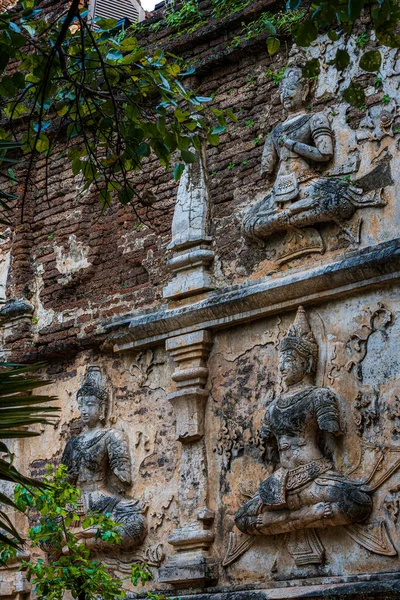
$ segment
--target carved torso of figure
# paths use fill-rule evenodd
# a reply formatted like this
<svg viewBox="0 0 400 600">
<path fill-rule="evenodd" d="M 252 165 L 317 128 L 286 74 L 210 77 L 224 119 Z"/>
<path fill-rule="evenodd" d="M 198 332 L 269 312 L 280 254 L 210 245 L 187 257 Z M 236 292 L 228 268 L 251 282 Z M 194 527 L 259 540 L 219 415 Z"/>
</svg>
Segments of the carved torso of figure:
<svg viewBox="0 0 400 600">
<path fill-rule="evenodd" d="M 337 398 L 333 391 L 326 388 L 319 388 L 312 386 L 308 386 L 294 394 L 280 396 L 271 403 L 265 414 L 262 432 L 266 442 L 276 439 L 279 452 L 281 466 L 287 469 L 292 469 L 323 457 L 318 445 L 318 437 L 319 431 L 326 431 L 337 434 L 341 433 Z"/>
<path fill-rule="evenodd" d="M 101 429 L 94 432 L 90 430 L 81 436 L 72 438 L 68 443 L 65 449 L 63 463 L 70 465 L 70 477 L 72 482 L 83 491 L 96 491 L 100 489 L 110 492 L 116 491 L 121 493 L 131 482 L 130 463 L 128 446 L 125 436 L 119 431 L 112 429 Z"/>
<path fill-rule="evenodd" d="M 273 130 L 267 139 L 264 148 L 261 167 L 261 174 L 268 174 L 273 172 L 279 160 L 279 165 L 274 187 L 275 202 L 282 203 L 295 199 L 299 194 L 299 184 L 316 176 L 310 165 L 310 161 L 325 162 L 333 156 L 332 133 L 328 118 L 322 113 L 316 114 L 301 114 L 290 118 Z M 286 143 L 290 138 L 290 143 Z"/>
</svg>

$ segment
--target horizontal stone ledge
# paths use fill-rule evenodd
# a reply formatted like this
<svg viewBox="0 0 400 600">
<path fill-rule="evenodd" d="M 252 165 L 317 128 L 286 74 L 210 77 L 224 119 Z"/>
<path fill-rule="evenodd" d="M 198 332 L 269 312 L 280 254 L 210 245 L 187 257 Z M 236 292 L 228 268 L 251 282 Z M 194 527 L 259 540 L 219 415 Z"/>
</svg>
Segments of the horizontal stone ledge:
<svg viewBox="0 0 400 600">
<path fill-rule="evenodd" d="M 270 587 L 265 586 L 261 588 L 249 588 L 240 590 L 228 589 L 219 591 L 216 587 L 203 593 L 195 592 L 190 594 L 186 591 L 179 593 L 168 593 L 170 600 L 290 600 L 318 598 L 322 599 L 345 598 L 352 600 L 398 600 L 400 593 L 400 575 L 396 573 L 388 573 L 380 575 L 373 574 L 347 577 L 347 581 L 343 581 L 344 578 L 323 578 L 323 582 L 316 584 L 310 581 L 293 585 L 294 581 L 285 583 L 271 582 Z M 129 594 L 128 599 L 141 598 L 141 595 Z"/>
<path fill-rule="evenodd" d="M 245 322 L 273 315 L 279 312 L 295 309 L 299 304 L 310 305 L 322 301 L 392 283 L 400 278 L 400 238 L 350 253 L 331 263 L 276 278 L 267 277 L 248 283 L 216 291 L 197 303 L 173 308 L 164 305 L 154 312 L 136 313 L 104 323 L 104 327 L 108 334 L 107 345 L 111 345 L 116 353 L 156 345 L 171 337 L 202 329 L 212 330 L 230 327 Z"/>
</svg>

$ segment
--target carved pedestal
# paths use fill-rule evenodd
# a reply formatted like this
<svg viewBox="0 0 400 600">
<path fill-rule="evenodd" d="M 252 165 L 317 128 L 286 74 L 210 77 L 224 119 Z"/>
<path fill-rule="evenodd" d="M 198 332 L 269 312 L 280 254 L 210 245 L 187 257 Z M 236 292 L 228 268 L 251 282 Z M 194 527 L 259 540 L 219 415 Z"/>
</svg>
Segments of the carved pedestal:
<svg viewBox="0 0 400 600">
<path fill-rule="evenodd" d="M 176 416 L 176 437 L 182 444 L 180 467 L 179 506 L 180 527 L 175 530 L 168 540 L 175 550 L 165 567 L 160 572 L 158 579 L 162 582 L 180 585 L 195 585 L 200 586 L 218 579 L 217 563 L 211 558 L 210 549 L 214 539 L 213 523 L 215 514 L 207 507 L 207 460 L 204 439 L 204 413 L 208 394 L 204 388 L 208 373 L 206 362 L 212 343 L 211 333 L 203 329 L 196 332 L 175 337 L 167 340 L 167 349 L 171 354 L 178 366 L 172 377 L 176 384 L 176 390 L 169 395 L 169 399 L 174 407 Z"/>
</svg>

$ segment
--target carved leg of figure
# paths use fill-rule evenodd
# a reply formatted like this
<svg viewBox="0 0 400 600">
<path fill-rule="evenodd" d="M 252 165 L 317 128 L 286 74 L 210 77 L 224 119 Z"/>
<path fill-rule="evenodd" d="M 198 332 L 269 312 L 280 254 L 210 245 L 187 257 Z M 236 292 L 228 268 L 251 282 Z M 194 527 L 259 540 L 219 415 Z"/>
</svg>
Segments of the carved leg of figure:
<svg viewBox="0 0 400 600">
<path fill-rule="evenodd" d="M 289 213 L 286 209 L 281 211 L 277 211 L 269 215 L 265 215 L 252 219 L 251 226 L 253 236 L 260 239 L 265 239 L 280 231 L 285 231 L 290 228 Z"/>
<path fill-rule="evenodd" d="M 349 519 L 348 515 L 343 514 L 338 504 L 327 502 L 321 502 L 314 505 L 296 510 L 271 511 L 267 511 L 259 515 L 259 524 L 257 528 L 260 533 L 266 535 L 273 535 L 290 532 L 307 528 L 324 528 L 337 525 L 344 525 L 348 523 Z"/>
</svg>

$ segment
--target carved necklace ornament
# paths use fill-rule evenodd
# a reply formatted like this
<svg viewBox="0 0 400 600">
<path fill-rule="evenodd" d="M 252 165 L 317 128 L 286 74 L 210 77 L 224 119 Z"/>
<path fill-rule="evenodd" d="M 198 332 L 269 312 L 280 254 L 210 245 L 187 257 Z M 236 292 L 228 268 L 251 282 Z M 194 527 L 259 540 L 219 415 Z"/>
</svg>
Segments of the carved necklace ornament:
<svg viewBox="0 0 400 600">
<path fill-rule="evenodd" d="M 242 226 L 243 232 L 246 237 L 261 246 L 275 234 L 281 232 L 286 233 L 286 237 L 276 251 L 276 263 L 283 263 L 295 257 L 314 252 L 322 253 L 326 249 L 320 234 L 313 226 L 319 223 L 333 222 L 354 241 L 358 241 L 351 232 L 346 222 L 353 217 L 358 208 L 384 205 L 378 192 L 363 190 L 362 179 L 353 186 L 349 181 L 332 177 L 323 177 L 313 168 L 314 164 L 323 164 L 329 162 L 334 156 L 333 132 L 328 119 L 323 113 L 305 114 L 303 106 L 308 93 L 308 87 L 302 77 L 301 68 L 294 67 L 287 69 L 280 85 L 280 97 L 284 108 L 288 110 L 289 116 L 287 120 L 273 129 L 265 142 L 261 166 L 261 175 L 270 176 L 277 170 L 276 178 L 271 191 L 261 200 L 255 203 L 245 215 Z M 390 176 L 385 186 L 391 181 Z"/>
<path fill-rule="evenodd" d="M 278 446 L 280 467 L 259 485 L 258 492 L 241 506 L 235 514 L 235 524 L 240 531 L 250 537 L 246 538 L 240 537 L 236 544 L 235 534 L 231 535 L 228 551 L 223 564 L 228 566 L 250 547 L 255 536 L 264 535 L 289 534 L 288 548 L 297 565 L 316 564 L 323 562 L 324 550 L 316 530 L 331 527 L 342 527 L 352 539 L 375 553 L 391 556 L 397 553 L 387 534 L 384 524 L 380 523 L 376 533 L 372 525 L 363 525 L 372 512 L 372 493 L 400 467 L 399 454 L 391 452 L 374 454 L 370 476 L 365 480 L 353 479 L 338 472 L 329 457 L 325 456 L 319 444 L 321 434 L 342 435 L 339 407 L 339 399 L 333 389 L 313 386 L 318 356 L 318 347 L 303 308 L 299 307 L 294 323 L 280 343 L 280 359 L 279 368 L 282 376 L 285 392 L 270 403 L 266 411 L 262 428 L 262 433 L 266 444 Z M 379 470 L 377 482 L 375 477 Z"/>
<path fill-rule="evenodd" d="M 126 492 L 131 484 L 131 461 L 127 439 L 123 432 L 112 428 L 104 428 L 104 422 L 106 418 L 109 394 L 103 384 L 100 369 L 96 366 L 90 366 L 85 381 L 76 396 L 82 419 L 87 428 L 81 435 L 72 438 L 67 444 L 61 461 L 67 466 L 71 482 L 81 490 L 82 512 L 86 514 L 94 511 L 111 514 L 111 518 L 120 525 L 118 532 L 121 537 L 120 547 L 125 550 L 135 547 L 142 543 L 146 534 L 146 524 L 141 503 L 127 496 Z M 109 546 L 96 537 L 96 530 L 90 538 L 86 529 L 84 537 L 87 547 L 93 550 L 107 550 Z"/>
</svg>

